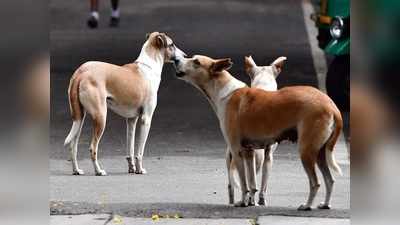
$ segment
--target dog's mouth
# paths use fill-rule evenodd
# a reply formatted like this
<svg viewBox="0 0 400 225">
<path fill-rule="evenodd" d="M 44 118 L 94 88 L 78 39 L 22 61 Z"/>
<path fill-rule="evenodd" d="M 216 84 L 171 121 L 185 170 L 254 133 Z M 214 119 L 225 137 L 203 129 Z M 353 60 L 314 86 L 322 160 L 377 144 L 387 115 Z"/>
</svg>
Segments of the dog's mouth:
<svg viewBox="0 0 400 225">
<path fill-rule="evenodd" d="M 182 77 L 186 75 L 186 73 L 182 71 L 177 71 L 176 74 L 176 76 L 181 78 Z"/>
</svg>

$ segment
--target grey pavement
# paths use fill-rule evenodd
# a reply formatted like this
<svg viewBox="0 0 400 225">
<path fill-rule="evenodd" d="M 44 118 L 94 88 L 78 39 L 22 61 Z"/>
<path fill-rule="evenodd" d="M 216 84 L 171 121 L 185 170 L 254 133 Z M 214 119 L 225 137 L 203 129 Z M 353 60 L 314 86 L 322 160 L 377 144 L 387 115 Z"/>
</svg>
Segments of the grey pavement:
<svg viewBox="0 0 400 225">
<path fill-rule="evenodd" d="M 50 211 L 52 224 L 80 224 L 67 222 L 82 218 L 91 220 L 94 216 L 80 217 L 76 215 L 89 214 L 97 215 L 113 213 L 145 223 L 154 214 L 180 214 L 185 220 L 198 218 L 219 219 L 234 218 L 239 220 L 216 220 L 230 224 L 239 223 L 264 216 L 287 216 L 288 222 L 297 217 L 323 218 L 327 221 L 349 221 L 341 219 L 350 217 L 350 176 L 348 159 L 343 140 L 336 149 L 338 161 L 344 172 L 344 177 L 338 177 L 333 193 L 332 210 L 314 210 L 310 212 L 300 212 L 295 209 L 305 200 L 308 190 L 308 182 L 298 157 L 298 152 L 295 144 L 282 144 L 275 153 L 275 160 L 268 191 L 268 207 L 235 208 L 227 204 L 227 179 L 224 156 L 225 146 L 215 115 L 205 98 L 196 90 L 183 82 L 176 79 L 172 65 L 165 65 L 158 97 L 158 102 L 144 156 L 144 163 L 149 175 L 128 175 L 125 157 L 125 128 L 124 119 L 109 112 L 105 133 L 99 147 L 99 160 L 109 174 L 105 177 L 94 177 L 93 167 L 90 161 L 88 148 L 91 130 L 91 121 L 87 120 L 83 129 L 78 155 L 80 166 L 87 174 L 83 176 L 71 176 L 71 164 L 68 150 L 64 149 L 63 142 L 72 124 L 69 113 L 67 90 L 69 79 L 74 70 L 84 61 L 97 60 L 120 64 L 132 62 L 138 55 L 146 33 L 156 30 L 163 31 L 172 36 L 178 46 L 189 54 L 204 54 L 214 57 L 232 57 L 234 64 L 230 73 L 249 84 L 243 69 L 243 55 L 252 54 L 258 64 L 269 63 L 281 55 L 288 56 L 288 61 L 278 80 L 279 87 L 291 85 L 309 85 L 316 86 L 317 82 L 301 8 L 301 1 L 285 0 L 255 1 L 235 0 L 206 0 L 202 1 L 184 0 L 121 1 L 121 26 L 117 29 L 108 28 L 109 1 L 102 1 L 100 29 L 90 31 L 85 27 L 88 5 L 88 1 L 76 1 L 52 0 L 50 4 L 52 22 L 51 27 L 51 120 L 50 143 Z M 315 205 L 323 199 L 324 189 L 322 184 Z"/>
<path fill-rule="evenodd" d="M 51 225 L 85 225 L 89 224 L 94 225 L 104 225 L 106 224 L 111 225 L 115 224 L 126 225 L 130 224 L 141 225 L 151 225 L 155 224 L 164 225 L 237 225 L 266 225 L 270 224 L 279 225 L 318 225 L 322 224 L 327 225 L 350 225 L 350 220 L 348 219 L 321 218 L 301 217 L 273 216 L 264 216 L 257 219 L 206 219 L 202 218 L 198 219 L 172 218 L 135 218 L 123 217 L 116 215 L 112 217 L 109 215 L 81 215 L 77 216 L 55 216 L 51 217 L 50 222 Z"/>
</svg>

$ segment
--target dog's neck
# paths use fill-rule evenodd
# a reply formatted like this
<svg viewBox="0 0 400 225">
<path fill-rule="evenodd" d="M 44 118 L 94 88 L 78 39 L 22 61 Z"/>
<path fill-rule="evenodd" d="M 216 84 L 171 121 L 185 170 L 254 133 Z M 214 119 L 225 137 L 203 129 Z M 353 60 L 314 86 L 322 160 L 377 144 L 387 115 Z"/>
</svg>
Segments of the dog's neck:
<svg viewBox="0 0 400 225">
<path fill-rule="evenodd" d="M 164 63 L 164 54 L 158 50 L 156 49 L 147 42 L 145 42 L 138 57 L 135 61 L 136 63 L 137 61 L 139 68 L 145 73 L 143 74 L 147 74 L 158 77 L 159 79 L 161 78 L 161 74 Z"/>
<path fill-rule="evenodd" d="M 213 108 L 219 118 L 224 115 L 225 111 L 225 107 L 233 92 L 240 88 L 247 87 L 247 85 L 241 81 L 235 78 L 227 71 L 224 71 L 219 74 L 220 78 L 213 79 L 206 85 L 199 88 L 203 91 Z"/>
</svg>

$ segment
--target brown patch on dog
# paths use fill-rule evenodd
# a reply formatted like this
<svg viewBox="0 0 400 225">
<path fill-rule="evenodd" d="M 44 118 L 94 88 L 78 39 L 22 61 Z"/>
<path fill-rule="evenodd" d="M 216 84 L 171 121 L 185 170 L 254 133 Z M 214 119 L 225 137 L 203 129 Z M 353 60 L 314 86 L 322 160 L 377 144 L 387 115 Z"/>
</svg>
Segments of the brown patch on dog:
<svg viewBox="0 0 400 225">
<path fill-rule="evenodd" d="M 323 119 L 325 124 L 325 115 L 332 115 L 336 107 L 330 99 L 315 88 L 302 86 L 285 88 L 273 92 L 269 92 L 254 88 L 241 88 L 234 92 L 226 107 L 226 125 L 231 137 L 245 137 L 254 140 L 259 140 L 275 138 L 279 141 L 287 139 L 292 140 L 296 140 L 297 134 L 291 129 L 297 126 L 300 122 L 307 118 L 312 118 L 311 123 L 313 123 L 313 120 Z"/>
<path fill-rule="evenodd" d="M 78 69 L 78 72 L 73 75 L 70 81 L 69 87 L 68 90 L 69 101 L 71 116 L 73 120 L 74 121 L 82 119 L 83 116 L 82 111 L 82 106 L 79 100 L 79 88 L 81 80 L 81 74 Z"/>
<path fill-rule="evenodd" d="M 123 105 L 136 108 L 142 106 L 149 96 L 149 88 L 148 84 L 140 73 L 136 64 L 129 64 L 122 67 L 116 67 L 111 70 L 105 82 L 108 91 L 113 97 L 114 102 L 119 105 Z"/>
</svg>

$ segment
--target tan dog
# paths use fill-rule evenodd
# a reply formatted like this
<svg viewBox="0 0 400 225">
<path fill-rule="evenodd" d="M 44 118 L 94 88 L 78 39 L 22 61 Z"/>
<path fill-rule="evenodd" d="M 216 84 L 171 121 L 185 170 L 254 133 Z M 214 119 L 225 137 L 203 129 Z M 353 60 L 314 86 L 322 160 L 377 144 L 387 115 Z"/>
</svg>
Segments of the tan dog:
<svg viewBox="0 0 400 225">
<path fill-rule="evenodd" d="M 77 150 L 79 138 L 85 117 L 88 112 L 93 120 L 93 134 L 90 146 L 91 155 L 96 175 L 102 176 L 107 174 L 100 166 L 97 158 L 98 146 L 106 124 L 107 110 L 109 108 L 126 119 L 127 129 L 127 157 L 129 173 L 134 173 L 143 174 L 147 172 L 143 167 L 142 161 L 145 144 L 148 136 L 153 113 L 157 104 L 157 92 L 160 84 L 162 68 L 165 62 L 169 62 L 176 57 L 183 57 L 184 53 L 176 47 L 170 37 L 163 33 L 153 32 L 148 37 L 142 48 L 141 53 L 134 63 L 121 66 L 110 64 L 103 62 L 86 62 L 77 69 L 71 78 L 68 92 L 71 114 L 73 120 L 73 124 L 70 132 L 65 141 L 65 145 L 69 145 L 71 151 L 73 175 L 80 175 L 84 172 L 78 167 L 77 158 Z M 137 126 L 139 133 L 135 141 L 135 134 L 136 126 Z M 136 140 L 138 148 L 137 152 L 133 151 Z"/>
<path fill-rule="evenodd" d="M 331 195 L 334 179 L 330 172 L 330 168 L 339 173 L 341 171 L 334 158 L 333 151 L 342 127 L 342 119 L 339 111 L 331 99 L 315 88 L 302 86 L 283 88 L 277 91 L 268 92 L 257 88 L 249 88 L 242 82 L 236 79 L 227 71 L 232 65 L 231 59 L 220 59 L 216 60 L 205 56 L 195 56 L 191 58 L 180 58 L 175 61 L 178 77 L 188 82 L 204 93 L 218 116 L 222 133 L 232 154 L 232 158 L 238 168 L 242 192 L 242 199 L 236 206 L 246 206 L 254 204 L 256 190 L 256 167 L 254 153 L 254 149 L 259 149 L 283 139 L 289 129 L 296 128 L 299 135 L 299 149 L 302 163 L 309 179 L 310 191 L 307 202 L 299 207 L 299 210 L 311 210 L 311 206 L 320 186 L 315 169 L 315 164 L 317 163 L 323 175 L 327 190 L 325 200 L 319 207 L 324 208 L 329 208 Z"/>
<path fill-rule="evenodd" d="M 281 72 L 285 61 L 286 61 L 286 57 L 280 57 L 273 62 L 270 66 L 257 66 L 252 57 L 253 56 L 245 56 L 244 61 L 244 65 L 246 73 L 250 77 L 251 81 L 251 87 L 259 88 L 268 91 L 276 91 L 278 86 L 277 85 L 276 79 Z M 278 143 L 275 143 L 270 145 L 266 145 L 265 149 L 259 149 L 255 150 L 256 164 L 256 169 L 257 175 L 262 167 L 261 190 L 259 194 L 259 198 L 258 205 L 266 205 L 266 196 L 267 186 L 269 175 L 269 170 L 270 172 L 272 167 L 273 161 L 273 152 L 276 150 Z M 226 158 L 229 177 L 228 182 L 228 189 L 229 203 L 232 204 L 234 203 L 234 182 L 236 185 L 235 178 L 235 174 L 237 174 L 237 167 L 233 160 L 229 149 L 227 149 L 227 154 Z"/>
</svg>

